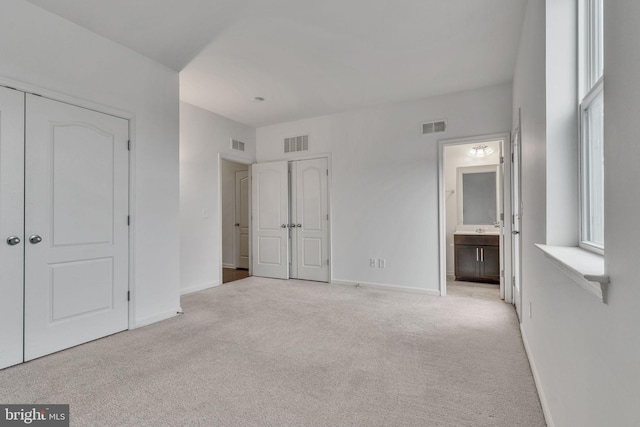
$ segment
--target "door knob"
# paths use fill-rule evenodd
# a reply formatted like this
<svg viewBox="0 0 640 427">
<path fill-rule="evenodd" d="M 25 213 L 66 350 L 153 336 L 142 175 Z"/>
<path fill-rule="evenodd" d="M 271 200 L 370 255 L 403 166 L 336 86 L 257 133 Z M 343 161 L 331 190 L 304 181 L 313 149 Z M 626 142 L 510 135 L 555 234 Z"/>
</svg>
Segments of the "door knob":
<svg viewBox="0 0 640 427">
<path fill-rule="evenodd" d="M 513 235 L 517 235 L 521 233 L 520 232 L 516 230 L 513 230 L 512 233 Z"/>
<path fill-rule="evenodd" d="M 7 238 L 7 244 L 11 246 L 13 246 L 18 244 L 22 241 L 21 240 L 19 237 L 15 236 L 9 236 L 11 237 Z"/>
<path fill-rule="evenodd" d="M 30 243 L 35 244 L 41 243 L 42 239 L 39 235 L 33 235 L 29 237 L 29 239 Z"/>
<path fill-rule="evenodd" d="M 239 223 L 235 223 L 235 226 L 238 227 L 241 225 Z"/>
<path fill-rule="evenodd" d="M 301 228 L 303 226 L 301 224 L 297 224 L 297 227 Z"/>
<path fill-rule="evenodd" d="M 287 228 L 287 224 L 283 224 L 282 223 L 281 228 Z"/>
</svg>

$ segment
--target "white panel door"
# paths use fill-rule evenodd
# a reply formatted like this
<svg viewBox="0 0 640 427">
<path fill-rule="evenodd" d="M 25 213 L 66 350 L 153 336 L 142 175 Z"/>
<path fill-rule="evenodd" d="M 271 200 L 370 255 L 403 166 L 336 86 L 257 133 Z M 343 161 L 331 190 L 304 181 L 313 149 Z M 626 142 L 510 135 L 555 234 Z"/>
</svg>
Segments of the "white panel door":
<svg viewBox="0 0 640 427">
<path fill-rule="evenodd" d="M 122 119 L 28 94 L 26 103 L 25 222 L 25 361 L 127 329 L 128 325 L 128 152 L 127 148 L 128 122 Z"/>
<path fill-rule="evenodd" d="M 23 362 L 23 270 L 24 238 L 24 181 L 24 93 L 14 90 L 0 87 L 0 369 Z"/>
<path fill-rule="evenodd" d="M 236 171 L 236 183 L 235 187 L 236 195 L 235 199 L 236 205 L 235 209 L 236 239 L 236 268 L 249 269 L 249 182 L 248 171 Z"/>
<path fill-rule="evenodd" d="M 288 225 L 289 223 L 288 170 L 286 161 L 261 163 L 252 165 L 252 234 L 253 262 L 252 274 L 258 276 L 285 279 L 289 278 Z"/>
<path fill-rule="evenodd" d="M 326 158 L 296 161 L 295 166 L 292 170 L 292 179 L 295 179 L 295 185 L 292 184 L 292 192 L 295 191 L 295 218 L 291 219 L 295 227 L 294 237 L 296 250 L 296 263 L 297 279 L 329 282 L 329 267 L 328 192 L 328 163 Z"/>
</svg>

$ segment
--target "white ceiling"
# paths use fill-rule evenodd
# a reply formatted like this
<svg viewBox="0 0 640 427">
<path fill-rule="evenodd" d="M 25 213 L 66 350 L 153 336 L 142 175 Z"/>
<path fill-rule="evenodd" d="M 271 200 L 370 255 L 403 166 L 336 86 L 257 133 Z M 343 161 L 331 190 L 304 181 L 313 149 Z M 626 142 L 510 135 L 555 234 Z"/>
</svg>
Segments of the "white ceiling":
<svg viewBox="0 0 640 427">
<path fill-rule="evenodd" d="M 180 72 L 181 100 L 255 127 L 387 103 L 416 99 L 512 81 L 526 0 L 135 0 L 29 0 L 30 2 L 130 48 Z M 263 103 L 250 102 L 255 95 L 267 98 Z"/>
</svg>

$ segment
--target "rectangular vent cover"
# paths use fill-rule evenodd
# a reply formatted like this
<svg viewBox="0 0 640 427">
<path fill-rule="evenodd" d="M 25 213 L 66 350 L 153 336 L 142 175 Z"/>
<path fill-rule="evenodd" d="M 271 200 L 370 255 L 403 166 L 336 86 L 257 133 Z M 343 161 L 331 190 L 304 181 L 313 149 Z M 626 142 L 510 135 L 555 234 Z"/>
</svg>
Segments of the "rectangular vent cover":
<svg viewBox="0 0 640 427">
<path fill-rule="evenodd" d="M 438 120 L 438 121 L 423 123 L 422 126 L 422 134 L 428 134 L 445 132 L 446 130 L 447 124 L 446 120 Z"/>
<path fill-rule="evenodd" d="M 232 139 L 232 149 L 234 150 L 241 151 L 245 151 L 245 143 L 234 139 Z"/>
<path fill-rule="evenodd" d="M 309 147 L 309 135 L 304 135 L 300 136 L 286 138 L 284 140 L 284 153 L 296 152 L 303 151 L 308 151 Z"/>
</svg>

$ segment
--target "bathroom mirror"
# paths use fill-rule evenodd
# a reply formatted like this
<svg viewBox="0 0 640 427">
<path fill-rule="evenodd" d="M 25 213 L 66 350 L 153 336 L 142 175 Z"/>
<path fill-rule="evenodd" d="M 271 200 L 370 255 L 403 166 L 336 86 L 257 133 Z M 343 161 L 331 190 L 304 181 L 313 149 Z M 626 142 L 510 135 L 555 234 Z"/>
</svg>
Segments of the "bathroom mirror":
<svg viewBox="0 0 640 427">
<path fill-rule="evenodd" d="M 494 165 L 487 166 L 465 167 L 457 168 L 458 216 L 458 226 L 492 226 L 499 220 L 498 187 L 498 166 Z"/>
</svg>

